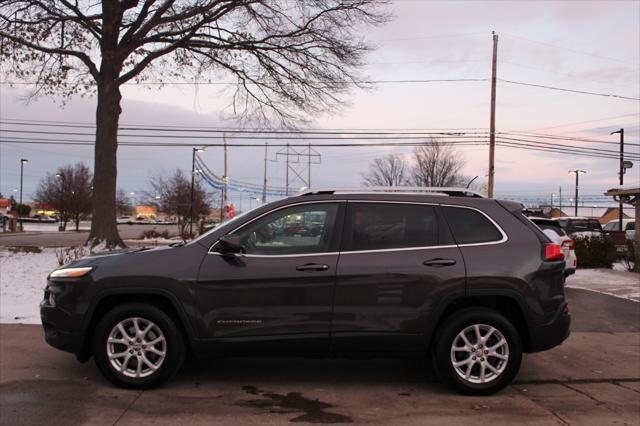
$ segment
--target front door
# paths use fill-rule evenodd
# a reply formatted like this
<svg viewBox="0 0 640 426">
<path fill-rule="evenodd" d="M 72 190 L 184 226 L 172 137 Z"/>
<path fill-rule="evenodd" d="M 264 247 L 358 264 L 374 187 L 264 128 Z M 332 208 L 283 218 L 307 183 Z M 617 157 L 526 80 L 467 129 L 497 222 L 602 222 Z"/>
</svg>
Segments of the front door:
<svg viewBox="0 0 640 426">
<path fill-rule="evenodd" d="M 261 353 L 267 352 L 308 353 L 326 353 L 328 349 L 333 294 L 335 282 L 339 240 L 344 204 L 339 202 L 314 202 L 294 205 L 276 210 L 260 217 L 234 231 L 241 239 L 244 253 L 233 255 L 217 253 L 215 244 L 201 265 L 197 287 L 197 307 L 202 318 L 208 343 L 216 346 L 219 351 L 241 352 L 259 349 Z"/>
<path fill-rule="evenodd" d="M 450 297 L 465 295 L 465 266 L 460 250 L 453 241 L 447 226 L 436 205 L 389 202 L 349 202 L 346 215 L 343 248 L 339 259 L 332 330 L 331 352 L 335 354 L 354 355 L 409 352 L 420 352 L 426 348 L 425 333 L 435 325 L 429 323 L 435 311 Z"/>
</svg>

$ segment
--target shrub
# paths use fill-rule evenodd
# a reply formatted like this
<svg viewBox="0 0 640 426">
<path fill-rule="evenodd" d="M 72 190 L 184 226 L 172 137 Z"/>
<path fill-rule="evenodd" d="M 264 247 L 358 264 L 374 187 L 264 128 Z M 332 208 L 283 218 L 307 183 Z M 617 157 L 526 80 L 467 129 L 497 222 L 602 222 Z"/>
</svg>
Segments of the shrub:
<svg viewBox="0 0 640 426">
<path fill-rule="evenodd" d="M 59 249 L 55 249 L 56 256 L 59 266 L 63 266 L 76 260 L 80 259 L 88 254 L 84 247 L 71 247 Z"/>
<path fill-rule="evenodd" d="M 611 268 L 617 257 L 615 244 L 611 238 L 606 235 L 601 237 L 574 237 L 575 250 L 578 262 L 578 268 Z"/>
<path fill-rule="evenodd" d="M 140 236 L 140 239 L 155 239 L 160 238 L 169 239 L 169 234 L 168 230 L 164 230 L 161 232 L 159 232 L 154 229 L 149 229 L 151 230 L 144 230 Z"/>
<path fill-rule="evenodd" d="M 32 246 L 18 246 L 14 247 L 8 247 L 8 250 L 13 253 L 35 253 L 33 254 L 41 253 L 42 249 L 40 247 Z"/>
<path fill-rule="evenodd" d="M 635 240 L 627 239 L 626 244 L 625 250 L 622 255 L 620 260 L 623 266 L 629 271 L 634 271 L 634 267 L 636 256 L 636 249 L 634 241 Z"/>
</svg>

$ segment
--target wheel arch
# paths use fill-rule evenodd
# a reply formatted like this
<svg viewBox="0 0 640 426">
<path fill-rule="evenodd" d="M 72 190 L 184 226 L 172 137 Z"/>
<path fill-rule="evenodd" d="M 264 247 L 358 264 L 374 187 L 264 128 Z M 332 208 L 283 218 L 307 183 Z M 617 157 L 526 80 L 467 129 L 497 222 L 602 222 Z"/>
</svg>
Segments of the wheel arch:
<svg viewBox="0 0 640 426">
<path fill-rule="evenodd" d="M 152 305 L 161 309 L 173 318 L 183 334 L 187 345 L 187 349 L 190 353 L 194 353 L 194 349 L 193 344 L 195 336 L 194 331 L 188 320 L 186 313 L 174 295 L 169 292 L 158 289 L 136 288 L 124 288 L 122 289 L 111 289 L 100 294 L 87 312 L 85 322 L 86 326 L 82 332 L 82 345 L 80 353 L 77 354 L 77 358 L 83 362 L 89 360 L 92 355 L 91 342 L 93 331 L 100 320 L 105 314 L 118 305 L 129 303 L 140 303 Z"/>
<path fill-rule="evenodd" d="M 518 332 L 521 338 L 524 352 L 529 352 L 531 347 L 531 336 L 529 331 L 530 323 L 526 315 L 524 308 L 524 302 L 517 293 L 509 291 L 499 291 L 484 290 L 468 294 L 465 296 L 459 297 L 452 300 L 443 308 L 438 316 L 438 320 L 434 326 L 432 335 L 429 344 L 429 351 L 430 353 L 435 342 L 435 336 L 445 320 L 456 312 L 466 308 L 481 307 L 491 309 L 505 316 L 514 326 Z"/>
</svg>

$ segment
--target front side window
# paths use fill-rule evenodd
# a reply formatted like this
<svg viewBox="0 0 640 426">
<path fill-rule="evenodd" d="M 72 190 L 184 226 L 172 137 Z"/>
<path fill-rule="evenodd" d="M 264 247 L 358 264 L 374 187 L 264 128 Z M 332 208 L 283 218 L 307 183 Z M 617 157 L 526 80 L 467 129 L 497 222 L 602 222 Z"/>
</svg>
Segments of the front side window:
<svg viewBox="0 0 640 426">
<path fill-rule="evenodd" d="M 392 203 L 372 203 L 350 203 L 348 216 L 350 221 L 350 230 L 348 251 L 378 250 L 433 246 L 438 245 L 438 219 L 433 206 Z"/>
<path fill-rule="evenodd" d="M 330 252 L 339 203 L 312 203 L 285 208 L 266 215 L 235 232 L 240 237 L 245 253 L 249 255 L 292 255 Z"/>
<path fill-rule="evenodd" d="M 455 239 L 458 244 L 468 244 L 485 243 L 501 241 L 503 237 L 501 233 L 491 221 L 484 215 L 478 211 L 469 208 L 449 207 L 443 207 L 444 213 Z"/>
</svg>

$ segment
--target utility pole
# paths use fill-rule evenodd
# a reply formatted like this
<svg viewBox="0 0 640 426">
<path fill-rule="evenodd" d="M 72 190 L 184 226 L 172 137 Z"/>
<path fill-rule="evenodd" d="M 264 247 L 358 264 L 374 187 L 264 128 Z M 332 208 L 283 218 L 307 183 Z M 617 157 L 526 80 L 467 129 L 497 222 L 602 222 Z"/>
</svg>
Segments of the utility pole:
<svg viewBox="0 0 640 426">
<path fill-rule="evenodd" d="M 622 190 L 624 180 L 623 177 L 625 172 L 624 161 L 624 129 L 622 128 L 618 131 L 612 132 L 611 135 L 616 134 L 620 134 L 620 141 L 619 164 L 619 183 Z M 619 231 L 623 231 L 623 204 L 621 200 L 619 203 Z"/>
<path fill-rule="evenodd" d="M 559 205 L 560 215 L 562 212 L 562 188 L 563 187 L 559 186 Z"/>
<path fill-rule="evenodd" d="M 494 191 L 494 180 L 495 168 L 494 164 L 495 160 L 495 111 L 496 93 L 497 71 L 497 57 L 498 35 L 492 31 L 493 39 L 492 75 L 491 80 L 491 92 L 490 115 L 489 155 L 488 189 L 488 197 L 493 199 Z"/>
<path fill-rule="evenodd" d="M 22 213 L 23 211 L 23 174 L 24 164 L 28 163 L 27 159 L 22 158 L 20 161 L 21 165 L 20 172 L 20 187 L 19 202 L 17 210 L 18 210 L 19 228 L 20 231 L 23 231 Z"/>
<path fill-rule="evenodd" d="M 575 199 L 574 216 L 578 216 L 578 205 L 579 183 L 579 174 L 584 173 L 588 173 L 584 170 L 577 169 L 575 170 L 571 170 L 567 172 L 570 173 L 574 173 L 575 175 Z"/>
<path fill-rule="evenodd" d="M 228 169 L 228 151 L 227 146 L 226 135 L 227 134 L 223 133 L 224 149 L 224 178 L 223 176 L 224 182 L 224 205 L 226 206 L 228 202 L 228 188 L 227 184 L 229 180 Z"/>
<path fill-rule="evenodd" d="M 285 177 L 286 183 L 285 195 L 289 195 L 289 188 L 291 184 L 298 182 L 306 188 L 310 188 L 311 184 L 311 164 L 321 164 L 321 154 L 312 148 L 311 144 L 309 143 L 307 148 L 303 149 L 302 148 L 298 149 L 287 144 L 286 147 L 276 152 L 276 160 L 283 156 L 285 157 L 286 169 L 286 173 Z M 305 165 L 307 169 L 305 174 L 304 166 L 301 169 L 301 165 Z M 290 172 L 294 173 L 290 180 Z M 307 161 L 301 160 L 305 157 L 307 157 Z M 300 166 L 296 167 L 294 166 L 298 163 Z"/>
<path fill-rule="evenodd" d="M 289 194 L 289 144 L 287 144 L 286 147 L 286 176 L 285 178 L 286 182 L 285 191 L 285 195 L 288 196 Z"/>
<path fill-rule="evenodd" d="M 195 164 L 196 154 L 199 152 L 204 152 L 204 148 L 200 148 L 192 147 L 192 162 L 191 177 L 190 200 L 190 225 L 189 227 L 190 237 L 193 237 L 194 208 L 194 190 L 195 176 L 197 172 L 195 168 Z"/>
<path fill-rule="evenodd" d="M 223 133 L 224 153 L 224 168 L 223 181 L 224 181 L 221 193 L 220 216 L 220 223 L 224 222 L 224 209 L 227 203 L 227 184 L 229 180 L 228 172 L 227 167 L 227 148 L 226 133 Z"/>
<path fill-rule="evenodd" d="M 311 148 L 311 144 L 309 142 L 308 149 L 308 173 L 307 188 L 310 189 L 311 187 L 311 156 L 312 152 Z"/>
<path fill-rule="evenodd" d="M 268 146 L 268 142 L 265 142 L 264 161 L 264 166 L 263 185 L 262 198 L 262 202 L 264 205 L 267 201 L 266 193 L 267 185 L 267 156 L 268 152 L 267 150 Z"/>
</svg>

